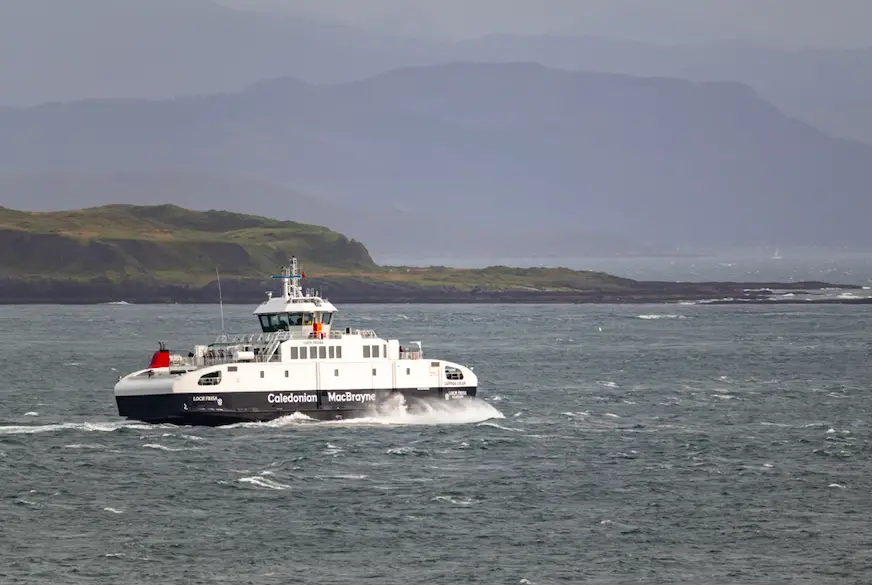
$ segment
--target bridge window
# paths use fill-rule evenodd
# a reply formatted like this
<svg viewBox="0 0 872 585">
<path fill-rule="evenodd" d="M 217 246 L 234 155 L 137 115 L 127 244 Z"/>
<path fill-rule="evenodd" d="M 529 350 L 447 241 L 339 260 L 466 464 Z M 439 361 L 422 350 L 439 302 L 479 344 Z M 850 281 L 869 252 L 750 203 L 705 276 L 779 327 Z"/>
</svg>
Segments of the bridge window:
<svg viewBox="0 0 872 585">
<path fill-rule="evenodd" d="M 458 369 L 450 366 L 445 366 L 445 376 L 447 380 L 463 380 L 463 376 L 462 372 Z"/>
<path fill-rule="evenodd" d="M 273 314 L 259 315 L 260 324 L 263 332 L 287 331 L 294 327 L 303 326 L 311 326 L 315 320 L 315 313 L 281 313 Z M 329 325 L 332 319 L 332 314 L 326 312 L 322 317 L 322 323 Z"/>
<path fill-rule="evenodd" d="M 298 347 L 295 347 L 295 346 L 290 348 L 290 359 L 295 359 L 293 360 L 299 359 L 299 354 Z"/>
<path fill-rule="evenodd" d="M 258 315 L 263 332 L 268 332 L 285 331 L 289 330 L 291 324 L 292 324 L 288 314 L 284 313 L 280 314 L 276 314 Z"/>
<path fill-rule="evenodd" d="M 332 313 L 324 313 L 322 316 L 322 323 L 326 325 L 328 325 L 331 323 L 333 315 Z"/>
<path fill-rule="evenodd" d="M 205 386 L 218 385 L 221 381 L 221 371 L 214 371 L 204 374 L 198 381 L 198 385 Z"/>
<path fill-rule="evenodd" d="M 366 358 L 370 358 L 371 356 L 371 347 L 368 345 L 364 345 L 363 348 L 363 357 Z"/>
</svg>

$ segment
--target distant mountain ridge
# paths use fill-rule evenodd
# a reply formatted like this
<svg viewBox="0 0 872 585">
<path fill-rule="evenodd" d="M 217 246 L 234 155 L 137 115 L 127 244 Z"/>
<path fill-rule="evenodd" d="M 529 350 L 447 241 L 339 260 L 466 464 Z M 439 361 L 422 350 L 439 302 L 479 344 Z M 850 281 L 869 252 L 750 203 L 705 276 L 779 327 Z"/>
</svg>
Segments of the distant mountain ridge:
<svg viewBox="0 0 872 585">
<path fill-rule="evenodd" d="M 397 233 L 397 245 L 416 245 L 405 237 L 426 232 L 448 239 L 484 244 L 487 238 L 476 232 L 500 231 L 506 234 L 545 229 L 558 233 L 604 233 L 645 245 L 828 244 L 872 244 L 864 219 L 872 209 L 867 187 L 872 183 L 872 148 L 832 138 L 784 115 L 745 85 L 556 70 L 533 64 L 456 63 L 439 66 L 404 68 L 355 82 L 318 86 L 282 79 L 259 83 L 242 92 L 164 100 L 97 100 L 0 111 L 0 173 L 111 172 L 163 173 L 183 168 L 195 173 L 232 175 L 299 187 L 306 193 L 329 193 L 332 203 L 341 207 L 405 210 L 420 220 Z"/>
<path fill-rule="evenodd" d="M 735 81 L 748 84 L 783 110 L 838 135 L 872 142 L 866 110 L 851 110 L 850 105 L 872 100 L 872 48 L 857 50 L 787 50 L 741 42 L 673 46 L 586 36 L 532 35 L 495 35 L 454 43 L 412 39 L 369 32 L 341 24 L 295 14 L 269 13 L 235 9 L 207 0 L 79 0 L 70 3 L 53 0 L 8 0 L 0 4 L 0 54 L 10 57 L 0 60 L 0 105 L 22 105 L 87 98 L 156 98 L 235 91 L 265 78 L 296 77 L 311 83 L 336 83 L 360 79 L 401 67 L 443 64 L 450 61 L 537 62 L 549 67 L 648 76 L 684 78 L 695 81 Z M 620 19 L 643 22 L 638 5 Z M 657 16 L 664 9 L 645 9 Z"/>
</svg>

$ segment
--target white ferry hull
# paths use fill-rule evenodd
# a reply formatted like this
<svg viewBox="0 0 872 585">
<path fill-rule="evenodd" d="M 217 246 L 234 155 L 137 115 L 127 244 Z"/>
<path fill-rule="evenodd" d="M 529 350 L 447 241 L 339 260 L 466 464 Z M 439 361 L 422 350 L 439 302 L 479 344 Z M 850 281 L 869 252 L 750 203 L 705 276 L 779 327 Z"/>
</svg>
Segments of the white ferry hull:
<svg viewBox="0 0 872 585">
<path fill-rule="evenodd" d="M 115 395 L 120 416 L 153 424 L 168 423 L 172 424 L 217 426 L 242 422 L 263 422 L 298 413 L 317 420 L 338 420 L 371 416 L 382 406 L 395 401 L 400 394 L 411 412 L 429 403 L 475 398 L 476 386 L 452 387 L 421 390 L 401 389 L 356 390 L 262 391 L 140 394 L 136 395 Z"/>
</svg>

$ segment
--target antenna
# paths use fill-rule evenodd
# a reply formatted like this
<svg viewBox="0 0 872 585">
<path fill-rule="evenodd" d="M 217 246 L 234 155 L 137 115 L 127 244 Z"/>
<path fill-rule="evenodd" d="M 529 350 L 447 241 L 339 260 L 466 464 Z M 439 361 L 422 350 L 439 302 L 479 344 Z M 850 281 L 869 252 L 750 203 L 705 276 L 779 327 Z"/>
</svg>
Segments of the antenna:
<svg viewBox="0 0 872 585">
<path fill-rule="evenodd" d="M 216 273 L 219 295 L 219 300 L 221 316 L 221 331 L 223 335 L 225 328 L 224 324 L 223 301 L 223 297 L 221 289 L 220 276 L 217 265 L 216 268 Z"/>
<path fill-rule="evenodd" d="M 291 266 L 282 266 L 282 275 L 272 275 L 272 279 L 283 279 L 283 299 L 287 302 L 291 299 L 297 299 L 303 296 L 302 289 L 300 283 L 300 279 L 305 277 L 305 274 L 298 274 L 298 263 L 296 257 L 291 256 Z"/>
</svg>

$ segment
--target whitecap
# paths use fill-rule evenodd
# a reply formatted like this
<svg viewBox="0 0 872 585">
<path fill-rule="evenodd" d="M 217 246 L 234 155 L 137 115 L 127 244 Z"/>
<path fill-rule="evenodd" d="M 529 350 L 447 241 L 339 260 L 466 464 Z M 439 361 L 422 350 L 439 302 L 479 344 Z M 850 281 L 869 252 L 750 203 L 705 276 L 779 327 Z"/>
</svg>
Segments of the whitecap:
<svg viewBox="0 0 872 585">
<path fill-rule="evenodd" d="M 142 445 L 143 448 L 147 448 L 165 451 L 169 452 L 173 452 L 188 451 L 195 450 L 195 448 L 174 448 L 155 443 L 148 443 Z"/>
<path fill-rule="evenodd" d="M 435 501 L 442 502 L 462 506 L 468 506 L 472 505 L 477 502 L 470 498 L 455 498 L 451 496 L 443 495 L 439 495 L 432 499 Z"/>
<path fill-rule="evenodd" d="M 475 425 L 481 427 L 489 427 L 512 432 L 520 432 L 520 429 L 515 429 L 508 427 L 503 426 L 495 423 L 487 422 L 483 422 Z"/>
<path fill-rule="evenodd" d="M 120 514 L 124 513 L 123 511 L 115 508 L 109 507 L 104 507 L 103 510 L 106 511 L 116 514 Z"/>
<path fill-rule="evenodd" d="M 156 426 L 129 422 L 124 422 L 70 423 L 61 423 L 41 425 L 0 425 L 0 435 L 25 434 L 30 434 L 73 430 L 77 431 L 98 432 L 110 432 L 126 428 L 135 429 L 148 429 L 161 428 Z"/>
<path fill-rule="evenodd" d="M 281 491 L 282 490 L 290 489 L 290 485 L 283 484 L 271 479 L 257 476 L 250 477 L 244 477 L 237 480 L 242 483 L 246 483 L 258 487 Z"/>
<path fill-rule="evenodd" d="M 682 319 L 687 318 L 683 315 L 671 314 L 643 314 L 641 315 L 637 315 L 636 318 L 644 320 L 649 320 L 672 319 Z"/>
</svg>

